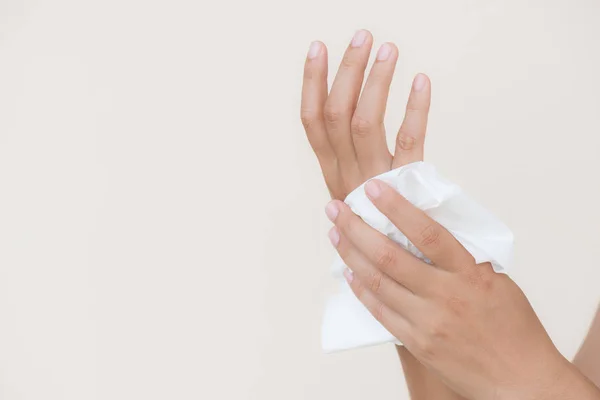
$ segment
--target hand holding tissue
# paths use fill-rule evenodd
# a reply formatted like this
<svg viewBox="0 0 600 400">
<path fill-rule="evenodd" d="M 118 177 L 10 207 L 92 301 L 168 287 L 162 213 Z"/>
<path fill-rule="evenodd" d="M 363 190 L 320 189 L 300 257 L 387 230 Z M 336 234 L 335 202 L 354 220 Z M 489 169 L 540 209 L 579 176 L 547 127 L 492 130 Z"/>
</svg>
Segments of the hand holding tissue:
<svg viewBox="0 0 600 400">
<path fill-rule="evenodd" d="M 424 162 L 415 162 L 387 172 L 375 177 L 391 186 L 408 200 L 451 233 L 473 257 L 478 264 L 489 262 L 497 273 L 506 273 L 511 264 L 513 249 L 513 234 L 504 224 L 488 211 L 465 194 L 459 187 L 440 176 L 432 165 Z M 338 255 L 332 267 L 334 277 L 339 280 L 340 290 L 327 301 L 322 327 L 322 347 L 325 352 L 331 352 L 386 343 L 401 343 L 378 322 L 357 299 L 341 274 L 346 266 Z M 371 202 L 364 193 L 364 184 L 351 192 L 345 200 L 346 204 L 370 226 L 389 237 L 405 249 L 423 260 L 428 261 L 423 255 Z"/>
</svg>

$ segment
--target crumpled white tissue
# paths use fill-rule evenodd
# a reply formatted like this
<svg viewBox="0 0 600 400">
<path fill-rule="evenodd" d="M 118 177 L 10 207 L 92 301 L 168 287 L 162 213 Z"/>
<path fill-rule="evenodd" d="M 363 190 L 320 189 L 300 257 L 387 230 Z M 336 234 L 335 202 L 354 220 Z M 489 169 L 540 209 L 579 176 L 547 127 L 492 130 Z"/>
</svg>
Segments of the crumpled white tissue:
<svg viewBox="0 0 600 400">
<path fill-rule="evenodd" d="M 477 263 L 490 262 L 497 273 L 506 273 L 512 263 L 513 243 L 513 234 L 501 221 L 480 205 L 466 195 L 459 187 L 440 176 L 432 165 L 424 162 L 415 162 L 387 172 L 375 177 L 390 185 L 417 207 L 425 211 L 427 215 L 447 229 L 473 256 Z M 344 263 L 338 255 L 332 267 L 334 277 L 340 282 L 340 289 L 338 293 L 330 297 L 326 305 L 322 327 L 322 346 L 325 353 L 385 343 L 401 343 L 377 321 L 357 299 L 343 277 Z M 423 255 L 371 202 L 366 196 L 363 184 L 350 193 L 345 200 L 352 210 L 371 226 L 389 237 L 401 246 L 422 259 L 429 262 Z"/>
</svg>

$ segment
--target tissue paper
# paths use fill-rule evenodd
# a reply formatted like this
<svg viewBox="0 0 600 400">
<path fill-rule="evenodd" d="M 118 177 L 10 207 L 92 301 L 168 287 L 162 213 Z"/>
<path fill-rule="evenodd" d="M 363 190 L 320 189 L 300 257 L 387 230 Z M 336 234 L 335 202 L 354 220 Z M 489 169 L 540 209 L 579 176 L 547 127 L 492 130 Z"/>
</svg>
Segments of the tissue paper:
<svg viewBox="0 0 600 400">
<path fill-rule="evenodd" d="M 432 165 L 424 162 L 416 162 L 384 173 L 376 177 L 390 185 L 417 207 L 425 211 L 427 215 L 447 229 L 470 253 L 478 263 L 490 262 L 496 272 L 505 274 L 511 265 L 513 249 L 513 234 L 503 223 L 488 211 L 465 194 L 459 187 L 440 176 Z M 332 266 L 332 273 L 339 282 L 340 290 L 327 301 L 322 327 L 322 346 L 325 353 L 392 342 L 400 344 L 398 340 L 377 321 L 354 295 L 343 276 L 344 264 L 338 255 Z M 345 200 L 346 204 L 369 225 L 381 232 L 418 257 L 429 262 L 423 255 L 371 202 L 366 196 L 363 184 L 350 193 Z"/>
</svg>

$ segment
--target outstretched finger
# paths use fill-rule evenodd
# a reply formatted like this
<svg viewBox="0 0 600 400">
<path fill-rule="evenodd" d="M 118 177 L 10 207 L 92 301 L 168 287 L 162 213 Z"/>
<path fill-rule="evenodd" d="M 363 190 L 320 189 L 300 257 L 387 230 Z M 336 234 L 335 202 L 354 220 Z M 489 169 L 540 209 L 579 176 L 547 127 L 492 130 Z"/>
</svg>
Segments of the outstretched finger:
<svg viewBox="0 0 600 400">
<path fill-rule="evenodd" d="M 345 194 L 343 184 L 337 166 L 335 154 L 329 140 L 324 120 L 323 111 L 328 94 L 327 79 L 328 68 L 327 59 L 327 49 L 322 42 L 316 41 L 311 44 L 306 58 L 304 72 L 301 105 L 301 119 L 309 142 L 318 159 L 328 188 L 333 198 L 343 198 Z"/>
<path fill-rule="evenodd" d="M 423 160 L 424 152 L 424 144 L 427 126 L 431 95 L 431 86 L 429 78 L 423 74 L 418 74 L 414 79 L 410 95 L 408 101 L 403 122 L 399 130 L 396 141 L 395 150 L 392 168 L 396 168 L 410 163 Z"/>
</svg>

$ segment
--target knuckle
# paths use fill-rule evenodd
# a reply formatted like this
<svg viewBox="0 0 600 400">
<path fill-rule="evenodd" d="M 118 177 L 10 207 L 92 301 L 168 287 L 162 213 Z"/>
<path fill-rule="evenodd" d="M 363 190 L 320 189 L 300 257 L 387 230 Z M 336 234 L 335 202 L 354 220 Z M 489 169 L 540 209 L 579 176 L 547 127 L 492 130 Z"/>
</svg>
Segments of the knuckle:
<svg viewBox="0 0 600 400">
<path fill-rule="evenodd" d="M 453 295 L 446 298 L 444 302 L 446 310 L 452 315 L 458 317 L 462 317 L 465 315 L 468 308 L 468 302 L 458 296 Z"/>
<path fill-rule="evenodd" d="M 340 68 L 343 69 L 350 69 L 356 66 L 357 65 L 357 61 L 355 57 L 350 53 L 346 53 L 343 57 L 340 64 Z"/>
<path fill-rule="evenodd" d="M 398 134 L 396 142 L 397 142 L 397 146 L 402 150 L 403 150 L 407 151 L 412 150 L 416 147 L 417 141 L 415 137 L 402 130 L 398 133 Z"/>
<path fill-rule="evenodd" d="M 385 316 L 384 318 L 384 313 L 385 307 L 383 303 L 379 301 L 373 306 L 372 311 L 373 316 L 378 322 L 383 323 Z"/>
<path fill-rule="evenodd" d="M 434 343 L 440 339 L 447 337 L 447 331 L 445 321 L 443 318 L 437 317 L 439 318 L 434 319 L 430 325 L 428 329 L 427 336 L 429 337 L 430 341 Z"/>
<path fill-rule="evenodd" d="M 325 121 L 331 124 L 334 124 L 340 121 L 344 116 L 345 112 L 338 106 L 334 104 L 328 103 L 326 103 L 324 110 L 324 115 Z"/>
<path fill-rule="evenodd" d="M 495 278 L 496 276 L 494 271 L 492 270 L 480 265 L 474 267 L 472 272 L 467 275 L 468 283 L 472 286 L 482 291 L 487 292 L 493 290 Z"/>
<path fill-rule="evenodd" d="M 359 137 L 363 137 L 368 135 L 372 132 L 374 124 L 370 120 L 359 115 L 355 115 L 352 119 L 351 124 L 351 130 L 352 134 Z"/>
<path fill-rule="evenodd" d="M 396 251 L 388 245 L 382 245 L 380 249 L 376 251 L 375 256 L 375 262 L 377 267 L 382 270 L 387 270 L 391 268 L 395 263 L 397 258 Z"/>
<path fill-rule="evenodd" d="M 310 109 L 302 108 L 300 114 L 300 118 L 303 125 L 306 130 L 308 130 L 313 127 L 313 126 L 318 119 L 318 113 Z"/>
<path fill-rule="evenodd" d="M 434 360 L 437 354 L 437 350 L 434 343 L 427 337 L 423 335 L 415 339 L 414 345 L 416 352 L 421 360 L 421 361 L 428 362 Z"/>
<path fill-rule="evenodd" d="M 320 163 L 323 165 L 327 162 L 323 158 L 329 155 L 329 151 L 328 142 L 321 137 L 309 135 L 308 139 L 311 146 Z M 326 178 L 326 183 L 329 188 L 330 182 L 327 182 L 328 177 L 324 177 Z"/>
<path fill-rule="evenodd" d="M 429 102 L 413 101 L 409 100 L 409 101 L 406 107 L 405 113 L 405 117 L 407 116 L 412 119 L 416 119 L 418 120 L 423 118 L 427 118 L 427 114 L 429 110 Z"/>
<path fill-rule="evenodd" d="M 382 283 L 383 278 L 383 274 L 379 271 L 375 271 L 370 274 L 369 283 L 369 290 L 375 294 L 378 294 L 380 291 Z"/>
<path fill-rule="evenodd" d="M 429 224 L 423 228 L 420 234 L 419 240 L 419 244 L 422 246 L 432 248 L 438 247 L 440 243 L 440 229 L 437 225 L 433 224 Z"/>
<path fill-rule="evenodd" d="M 365 289 L 362 283 L 358 280 L 355 277 L 352 282 L 351 285 L 355 294 L 357 298 L 361 301 L 363 300 L 364 296 Z"/>
<path fill-rule="evenodd" d="M 486 292 L 490 292 L 494 289 L 495 275 L 493 275 L 489 273 L 484 273 L 481 278 L 480 283 L 480 289 Z"/>
<path fill-rule="evenodd" d="M 429 324 L 419 339 L 417 345 L 420 357 L 424 361 L 432 361 L 439 357 L 440 351 L 445 345 L 443 342 L 448 336 L 448 331 L 445 324 L 444 325 L 443 320 L 437 319 Z"/>
</svg>

